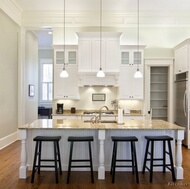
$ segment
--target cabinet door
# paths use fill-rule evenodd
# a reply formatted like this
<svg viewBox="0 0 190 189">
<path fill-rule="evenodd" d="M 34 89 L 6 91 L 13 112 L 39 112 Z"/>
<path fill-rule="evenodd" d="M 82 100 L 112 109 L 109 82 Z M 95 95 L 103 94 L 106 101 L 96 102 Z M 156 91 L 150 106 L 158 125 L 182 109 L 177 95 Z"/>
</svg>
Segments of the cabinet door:
<svg viewBox="0 0 190 189">
<path fill-rule="evenodd" d="M 186 44 L 185 46 L 175 51 L 175 72 L 176 74 L 181 73 L 188 71 L 188 47 Z"/>
<path fill-rule="evenodd" d="M 134 78 L 134 75 L 137 69 L 138 68 L 132 67 L 122 67 L 120 68 L 119 85 L 119 99 L 143 99 L 143 87 L 143 78 Z M 143 70 L 140 66 L 139 69 L 140 70 L 142 74 L 143 72 Z"/>
<path fill-rule="evenodd" d="M 106 39 L 105 44 L 105 68 L 106 72 L 119 72 L 119 40 L 117 39 Z"/>
<path fill-rule="evenodd" d="M 132 94 L 131 93 L 131 75 L 130 71 L 131 72 L 130 68 L 126 68 L 122 67 L 120 68 L 119 83 L 119 99 L 130 99 Z"/>
<path fill-rule="evenodd" d="M 132 86 L 131 91 L 132 95 L 131 95 L 132 97 L 130 98 L 137 99 L 143 99 L 143 95 L 144 97 L 143 92 L 144 90 L 142 89 L 144 88 L 143 85 L 143 78 L 145 77 L 139 78 L 134 78 L 134 75 L 137 69 L 138 68 L 132 67 L 131 70 L 131 78 Z M 143 74 L 143 70 L 142 67 L 139 67 L 140 72 Z"/>
<path fill-rule="evenodd" d="M 63 68 L 61 67 L 63 66 L 55 66 L 54 69 L 54 99 L 78 99 L 79 97 L 78 86 L 78 82 L 77 69 L 75 68 L 67 68 L 67 69 L 69 76 L 68 78 L 62 78 L 61 79 L 60 74 Z"/>
<path fill-rule="evenodd" d="M 62 49 L 57 49 L 55 50 L 54 51 L 54 58 L 55 56 L 54 63 L 57 65 L 63 64 L 61 65 L 65 64 L 64 63 L 72 65 L 76 65 L 77 63 L 77 50 L 68 49 L 70 50 L 65 50 L 65 57 L 64 54 L 64 50 Z"/>
<path fill-rule="evenodd" d="M 139 66 L 143 65 L 143 50 L 138 50 L 140 51 L 134 50 L 130 49 L 132 50 L 122 50 L 121 53 L 121 65 L 126 66 L 132 66 L 136 67 L 138 64 Z"/>
<path fill-rule="evenodd" d="M 92 65 L 91 61 L 92 57 L 91 53 L 92 53 L 91 43 L 91 39 L 83 39 L 79 40 L 79 50 L 78 48 L 79 55 L 78 59 L 79 61 L 79 66 L 78 68 L 79 72 L 87 72 L 91 71 L 91 63 Z"/>
<path fill-rule="evenodd" d="M 91 70 L 92 72 L 96 72 L 98 71 L 100 67 L 100 39 L 93 39 L 92 42 L 92 65 Z M 102 43 L 101 52 L 101 66 L 104 71 L 106 71 L 105 68 L 106 67 L 105 64 L 105 42 L 103 39 L 101 42 Z"/>
</svg>

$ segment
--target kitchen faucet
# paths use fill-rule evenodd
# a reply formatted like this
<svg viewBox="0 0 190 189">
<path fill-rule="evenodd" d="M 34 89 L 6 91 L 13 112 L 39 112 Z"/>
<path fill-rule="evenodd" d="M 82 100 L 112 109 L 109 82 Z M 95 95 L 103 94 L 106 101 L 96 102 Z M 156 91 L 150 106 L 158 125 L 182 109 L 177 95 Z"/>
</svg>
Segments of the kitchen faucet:
<svg viewBox="0 0 190 189">
<path fill-rule="evenodd" d="M 110 109 L 106 106 L 104 106 L 100 108 L 99 113 L 99 121 L 101 121 L 101 117 L 102 109 L 105 108 L 107 109 L 105 110 L 109 110 Z"/>
</svg>

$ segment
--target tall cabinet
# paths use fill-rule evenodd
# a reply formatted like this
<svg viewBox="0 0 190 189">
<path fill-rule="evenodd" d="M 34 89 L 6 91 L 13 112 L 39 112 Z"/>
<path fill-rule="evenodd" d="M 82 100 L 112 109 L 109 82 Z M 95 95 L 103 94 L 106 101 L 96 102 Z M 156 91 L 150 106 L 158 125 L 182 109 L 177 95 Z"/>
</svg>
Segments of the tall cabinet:
<svg viewBox="0 0 190 189">
<path fill-rule="evenodd" d="M 121 48 L 120 52 L 121 60 L 120 65 L 119 84 L 118 98 L 121 100 L 131 100 L 135 99 L 139 100 L 143 100 L 144 96 L 144 76 L 141 78 L 134 78 L 134 75 L 137 70 L 138 67 L 143 76 L 144 74 L 144 46 L 140 46 L 139 51 L 137 51 L 137 47 L 135 46 L 130 46 L 124 45 L 119 48 Z"/>
<path fill-rule="evenodd" d="M 54 99 L 70 99 L 75 100 L 79 99 L 78 79 L 78 73 L 77 56 L 78 52 L 77 50 L 77 46 L 73 46 L 75 45 L 71 46 L 66 46 L 65 51 L 64 53 L 64 49 L 60 47 L 62 46 L 56 46 L 54 50 Z M 65 67 L 67 72 L 68 72 L 69 76 L 68 78 L 62 78 L 61 79 L 60 74 L 63 69 L 64 65 L 63 63 L 66 63 Z M 65 57 L 64 55 L 65 52 Z M 66 60 L 63 59 L 65 58 Z"/>
</svg>

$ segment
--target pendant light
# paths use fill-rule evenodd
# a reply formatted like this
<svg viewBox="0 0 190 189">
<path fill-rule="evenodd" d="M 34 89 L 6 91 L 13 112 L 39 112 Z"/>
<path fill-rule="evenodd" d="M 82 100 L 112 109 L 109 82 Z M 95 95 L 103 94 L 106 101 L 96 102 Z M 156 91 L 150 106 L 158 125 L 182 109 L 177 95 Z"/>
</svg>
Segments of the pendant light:
<svg viewBox="0 0 190 189">
<path fill-rule="evenodd" d="M 65 54 L 65 0 L 64 1 L 64 26 L 63 31 L 64 29 L 63 33 L 64 31 L 64 43 L 63 41 L 64 45 L 64 63 L 63 61 L 64 66 L 63 69 L 60 74 L 61 75 L 59 76 L 64 78 L 69 76 L 68 73 L 65 68 L 66 63 L 65 62 L 66 58 L 65 57 L 66 52 Z"/>
<path fill-rule="evenodd" d="M 96 76 L 99 77 L 105 77 L 105 74 L 102 69 L 102 0 L 100 0 L 100 67 L 99 71 L 98 71 Z"/>
<path fill-rule="evenodd" d="M 134 75 L 134 78 L 142 78 L 142 74 L 139 69 L 139 59 L 140 61 L 139 54 L 140 54 L 139 51 L 139 0 L 137 0 L 138 5 L 137 6 L 137 70 Z"/>
</svg>

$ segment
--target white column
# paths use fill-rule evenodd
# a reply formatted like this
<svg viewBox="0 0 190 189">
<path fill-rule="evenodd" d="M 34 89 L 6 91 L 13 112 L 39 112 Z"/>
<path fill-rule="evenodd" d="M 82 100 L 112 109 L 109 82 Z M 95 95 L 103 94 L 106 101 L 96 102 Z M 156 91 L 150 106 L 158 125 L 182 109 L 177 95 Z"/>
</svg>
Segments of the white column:
<svg viewBox="0 0 190 189">
<path fill-rule="evenodd" d="M 104 146 L 105 134 L 105 130 L 98 130 L 98 138 L 100 142 L 99 151 L 99 160 L 98 175 L 98 179 L 100 180 L 104 180 L 105 178 L 105 173 L 104 158 L 105 160 L 104 155 Z"/>
<path fill-rule="evenodd" d="M 176 133 L 177 146 L 176 149 L 176 158 L 175 167 L 175 171 L 176 179 L 183 179 L 183 171 L 184 173 L 182 166 L 182 141 L 184 138 L 184 130 L 177 130 Z"/>
<path fill-rule="evenodd" d="M 28 170 L 27 163 L 27 157 L 26 148 L 26 144 L 27 130 L 23 130 L 25 129 L 21 130 L 20 131 L 21 147 L 21 165 L 19 171 L 19 178 L 22 179 L 26 179 L 27 177 Z"/>
</svg>

